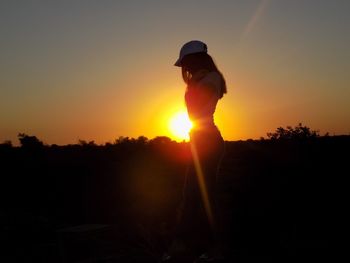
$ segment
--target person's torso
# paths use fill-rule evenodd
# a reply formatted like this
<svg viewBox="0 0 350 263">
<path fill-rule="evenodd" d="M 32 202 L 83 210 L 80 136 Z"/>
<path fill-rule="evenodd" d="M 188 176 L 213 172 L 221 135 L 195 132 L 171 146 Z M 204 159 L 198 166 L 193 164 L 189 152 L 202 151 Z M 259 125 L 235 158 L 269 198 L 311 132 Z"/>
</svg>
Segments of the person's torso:
<svg viewBox="0 0 350 263">
<path fill-rule="evenodd" d="M 188 86 L 185 95 L 185 100 L 188 113 L 189 116 L 194 125 L 193 130 L 202 130 L 217 129 L 214 123 L 214 115 L 217 103 L 221 96 L 222 88 L 223 83 L 221 75 L 217 72 L 200 71 L 192 78 L 193 80 Z"/>
</svg>

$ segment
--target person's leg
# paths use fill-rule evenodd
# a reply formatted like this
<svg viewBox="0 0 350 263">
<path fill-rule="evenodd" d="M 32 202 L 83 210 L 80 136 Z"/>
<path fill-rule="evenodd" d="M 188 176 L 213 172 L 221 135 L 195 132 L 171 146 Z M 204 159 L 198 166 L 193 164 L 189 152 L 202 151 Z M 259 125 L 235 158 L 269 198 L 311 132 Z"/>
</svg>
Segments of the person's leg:
<svg viewBox="0 0 350 263">
<path fill-rule="evenodd" d="M 190 165 L 187 171 L 183 192 L 182 202 L 180 212 L 179 219 L 177 225 L 175 229 L 174 237 L 168 251 L 169 256 L 174 257 L 184 256 L 191 253 L 193 241 L 196 234 L 196 230 L 199 219 L 199 212 L 201 200 L 197 182 L 196 173 L 193 165 Z"/>
<path fill-rule="evenodd" d="M 183 191 L 183 198 L 179 221 L 176 232 L 176 237 L 185 239 L 190 238 L 193 229 L 197 219 L 198 219 L 198 214 L 199 206 L 201 201 L 200 194 L 196 177 L 196 173 L 192 164 L 189 168 L 187 173 Z"/>
<path fill-rule="evenodd" d="M 222 240 L 221 235 L 222 229 L 221 215 L 219 206 L 218 195 L 218 189 L 217 181 L 218 171 L 224 152 L 224 142 L 221 138 L 217 137 L 211 140 L 211 144 L 207 144 L 202 147 L 206 147 L 202 152 L 200 151 L 204 155 L 200 155 L 203 174 L 204 179 L 206 187 L 207 203 L 208 201 L 211 210 L 206 212 L 206 226 L 201 230 L 205 233 L 204 238 L 206 240 L 206 244 L 205 251 L 212 257 L 216 257 L 221 254 Z M 209 147 L 210 153 L 206 152 Z M 208 215 L 209 211 L 211 215 Z"/>
</svg>

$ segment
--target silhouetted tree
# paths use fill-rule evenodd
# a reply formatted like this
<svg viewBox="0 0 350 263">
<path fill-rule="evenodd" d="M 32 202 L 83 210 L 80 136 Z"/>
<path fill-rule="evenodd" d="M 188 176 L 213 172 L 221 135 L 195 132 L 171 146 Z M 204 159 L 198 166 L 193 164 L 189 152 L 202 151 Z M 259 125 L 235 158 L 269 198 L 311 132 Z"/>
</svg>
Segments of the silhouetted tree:
<svg viewBox="0 0 350 263">
<path fill-rule="evenodd" d="M 9 140 L 8 140 L 4 141 L 4 142 L 0 144 L 0 150 L 2 149 L 7 150 L 12 148 L 13 146 L 11 141 Z"/>
<path fill-rule="evenodd" d="M 316 138 L 320 136 L 319 131 L 315 130 L 311 130 L 309 127 L 301 125 L 303 124 L 299 122 L 298 126 L 293 127 L 289 126 L 286 127 L 286 129 L 282 127 L 277 128 L 275 132 L 269 133 L 267 133 L 267 137 L 272 140 L 291 139 L 301 139 Z"/>
<path fill-rule="evenodd" d="M 4 142 L 0 144 L 1 145 L 12 147 L 12 141 L 10 140 L 5 140 Z"/>
<path fill-rule="evenodd" d="M 120 136 L 115 140 L 115 144 L 119 144 L 126 143 L 130 142 L 130 138 L 127 136 L 128 137 Z"/>
<path fill-rule="evenodd" d="M 167 145 L 171 143 L 172 141 L 169 137 L 165 136 L 158 136 L 154 138 L 150 141 L 151 144 L 160 145 Z"/>
<path fill-rule="evenodd" d="M 45 144 L 41 141 L 35 136 L 30 136 L 24 133 L 19 133 L 18 136 L 19 142 L 20 140 L 21 147 L 28 149 L 39 149 L 43 147 L 44 145 Z"/>
<path fill-rule="evenodd" d="M 79 145 L 82 146 L 86 147 L 97 146 L 94 140 L 88 142 L 84 140 L 79 139 Z"/>
<path fill-rule="evenodd" d="M 137 143 L 140 144 L 144 145 L 148 143 L 148 138 L 144 136 L 139 136 L 137 139 Z"/>
</svg>

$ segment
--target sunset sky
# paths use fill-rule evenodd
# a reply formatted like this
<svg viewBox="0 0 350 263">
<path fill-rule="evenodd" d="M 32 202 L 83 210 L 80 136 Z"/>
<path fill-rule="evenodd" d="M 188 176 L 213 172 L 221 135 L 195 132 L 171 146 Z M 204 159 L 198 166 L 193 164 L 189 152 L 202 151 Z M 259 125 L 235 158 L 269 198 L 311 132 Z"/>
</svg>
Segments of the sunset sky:
<svg viewBox="0 0 350 263">
<path fill-rule="evenodd" d="M 79 140 L 93 140 L 98 143 L 112 142 L 120 136 L 136 137 L 143 135 L 149 138 L 162 135 L 171 137 L 169 121 L 174 114 L 185 109 L 183 98 L 185 88 L 179 68 L 173 66 L 182 45 L 189 40 L 198 39 L 208 43 L 208 53 L 212 55 L 226 79 L 228 92 L 218 104 L 215 120 L 225 140 L 257 139 L 280 126 L 296 125 L 300 122 L 323 133 L 338 134 L 350 134 L 350 0 L 310 0 L 306 1 L 282 0 L 228 0 L 168 1 L 164 0 L 92 1 L 0 1 L 0 143 L 8 139 L 17 144 L 17 133 L 22 132 L 36 136 L 48 144 L 64 144 L 75 143 Z"/>
</svg>

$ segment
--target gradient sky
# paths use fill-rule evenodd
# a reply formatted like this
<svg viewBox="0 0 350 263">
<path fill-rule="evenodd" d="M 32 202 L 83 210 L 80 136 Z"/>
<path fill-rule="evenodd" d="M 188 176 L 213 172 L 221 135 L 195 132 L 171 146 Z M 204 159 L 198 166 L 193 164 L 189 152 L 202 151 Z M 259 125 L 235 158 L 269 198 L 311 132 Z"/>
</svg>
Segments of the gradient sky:
<svg viewBox="0 0 350 263">
<path fill-rule="evenodd" d="M 183 97 L 185 86 L 181 78 L 180 69 L 173 66 L 182 44 L 190 40 L 197 39 L 207 42 L 208 50 L 225 76 L 229 92 L 219 103 L 215 117 L 216 122 L 226 140 L 256 139 L 281 126 L 296 125 L 300 122 L 323 133 L 338 134 L 350 134 L 350 1 L 344 0 L 295 0 L 228 0 L 168 1 L 164 0 L 114 1 L 0 1 L 0 7 L 0 141 L 9 140 L 17 144 L 17 133 L 22 132 L 36 136 L 48 144 L 61 144 L 76 143 L 78 139 L 93 140 L 98 143 L 111 142 L 120 136 L 136 137 L 143 135 L 152 138 L 159 135 L 169 136 L 168 120 L 171 115 L 184 107 Z"/>
</svg>

